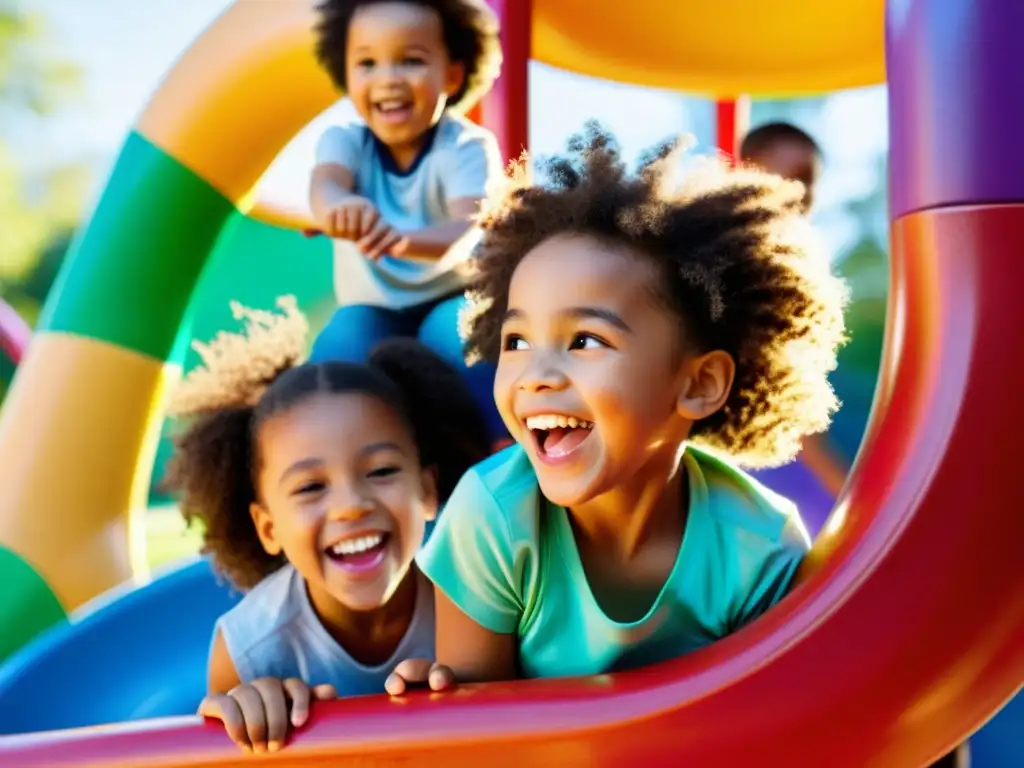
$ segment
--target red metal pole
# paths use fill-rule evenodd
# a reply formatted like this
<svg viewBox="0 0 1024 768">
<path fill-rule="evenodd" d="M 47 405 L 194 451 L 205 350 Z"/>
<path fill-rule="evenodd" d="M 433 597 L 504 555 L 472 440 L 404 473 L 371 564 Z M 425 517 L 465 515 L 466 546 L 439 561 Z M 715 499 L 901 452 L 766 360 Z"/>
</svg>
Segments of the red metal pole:
<svg viewBox="0 0 1024 768">
<path fill-rule="evenodd" d="M 717 145 L 719 150 L 730 158 L 737 158 L 739 151 L 739 144 L 749 127 L 750 119 L 750 106 L 749 97 L 741 96 L 737 98 L 721 100 L 716 103 L 717 125 Z"/>
<path fill-rule="evenodd" d="M 499 18 L 504 56 L 502 71 L 492 90 L 484 99 L 480 107 L 481 123 L 496 134 L 502 153 L 509 159 L 518 157 L 527 146 L 528 140 L 528 64 L 530 60 L 532 0 L 488 0 Z"/>
</svg>

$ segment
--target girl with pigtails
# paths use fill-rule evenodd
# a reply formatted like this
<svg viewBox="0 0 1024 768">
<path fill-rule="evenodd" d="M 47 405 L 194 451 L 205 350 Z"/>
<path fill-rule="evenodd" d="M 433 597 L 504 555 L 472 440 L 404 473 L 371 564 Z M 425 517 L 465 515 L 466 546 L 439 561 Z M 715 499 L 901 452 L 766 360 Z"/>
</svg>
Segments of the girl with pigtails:
<svg viewBox="0 0 1024 768">
<path fill-rule="evenodd" d="M 222 720 L 232 740 L 250 751 L 274 751 L 282 746 L 289 724 L 297 728 L 306 720 L 311 699 L 379 692 L 399 659 L 434 655 L 433 589 L 412 562 L 437 511 L 464 472 L 490 452 L 486 431 L 472 396 L 457 371 L 415 340 L 396 339 L 377 346 L 367 364 L 330 362 L 301 364 L 308 327 L 291 296 L 278 301 L 279 313 L 232 307 L 246 327 L 241 334 L 220 333 L 211 343 L 195 345 L 203 361 L 175 392 L 170 412 L 183 422 L 166 481 L 179 498 L 184 517 L 204 524 L 204 548 L 217 570 L 247 595 L 217 622 L 209 660 L 208 693 L 199 713 Z"/>
</svg>

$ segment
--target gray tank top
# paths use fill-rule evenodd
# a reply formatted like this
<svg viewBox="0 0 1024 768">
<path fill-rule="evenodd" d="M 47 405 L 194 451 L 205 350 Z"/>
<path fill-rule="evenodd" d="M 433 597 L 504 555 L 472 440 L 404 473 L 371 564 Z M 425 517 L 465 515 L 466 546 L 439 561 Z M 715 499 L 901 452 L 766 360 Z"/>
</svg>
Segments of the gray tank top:
<svg viewBox="0 0 1024 768">
<path fill-rule="evenodd" d="M 216 628 L 221 634 L 241 681 L 247 683 L 264 676 L 282 678 L 298 677 L 310 685 L 330 683 L 335 686 L 340 696 L 383 693 L 385 680 L 399 662 L 408 658 L 435 658 L 433 586 L 418 570 L 417 596 L 412 622 L 390 660 L 377 667 L 367 667 L 354 660 L 320 623 L 310 603 L 303 579 L 292 566 L 286 565 L 260 582 L 237 605 L 218 620 Z"/>
</svg>

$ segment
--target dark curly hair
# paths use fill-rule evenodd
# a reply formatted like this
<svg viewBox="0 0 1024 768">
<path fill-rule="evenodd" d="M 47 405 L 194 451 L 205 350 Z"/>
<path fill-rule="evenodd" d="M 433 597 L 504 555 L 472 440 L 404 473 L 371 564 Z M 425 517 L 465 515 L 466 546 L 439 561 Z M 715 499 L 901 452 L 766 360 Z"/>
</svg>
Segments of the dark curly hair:
<svg viewBox="0 0 1024 768">
<path fill-rule="evenodd" d="M 439 15 L 442 24 L 444 43 L 450 60 L 463 65 L 465 72 L 464 80 L 458 91 L 449 98 L 447 106 L 462 112 L 468 111 L 489 91 L 500 71 L 502 59 L 498 19 L 484 0 L 408 0 L 408 2 L 431 9 Z M 343 91 L 347 90 L 346 73 L 346 58 L 348 31 L 353 16 L 360 7 L 392 0 L 321 0 L 316 7 L 318 19 L 315 29 L 316 40 L 315 51 L 317 59 L 339 89 Z"/>
<path fill-rule="evenodd" d="M 745 161 L 750 160 L 780 143 L 789 142 L 803 147 L 819 158 L 822 154 L 821 149 L 811 136 L 801 129 L 789 123 L 783 122 L 772 122 L 757 127 L 748 132 L 741 142 L 739 156 Z"/>
<path fill-rule="evenodd" d="M 249 511 L 258 494 L 254 483 L 259 467 L 256 437 L 266 420 L 318 394 L 364 393 L 377 397 L 397 409 L 414 435 L 422 466 L 436 466 L 439 498 L 444 501 L 467 469 L 487 456 L 489 447 L 483 419 L 468 388 L 458 372 L 423 345 L 412 339 L 393 339 L 376 346 L 367 365 L 332 362 L 297 364 L 304 345 L 305 322 L 291 299 L 281 303 L 284 315 L 248 310 L 235 305 L 236 316 L 249 319 L 247 331 L 242 334 L 222 334 L 210 345 L 196 345 L 206 363 L 192 372 L 175 395 L 171 413 L 187 421 L 176 437 L 164 484 L 178 496 L 185 521 L 199 520 L 205 525 L 203 553 L 212 555 L 214 567 L 240 589 L 249 589 L 286 562 L 282 556 L 269 556 L 260 542 Z"/>
<path fill-rule="evenodd" d="M 497 360 L 511 277 L 524 256 L 542 242 L 562 233 L 577 233 L 625 246 L 655 264 L 662 273 L 654 289 L 663 305 L 680 319 L 680 335 L 701 352 L 719 348 L 735 360 L 735 379 L 724 408 L 694 425 L 691 437 L 749 467 L 775 466 L 794 458 L 804 435 L 825 430 L 838 403 L 826 375 L 835 368 L 837 349 L 845 339 L 843 313 L 848 294 L 845 284 L 835 275 L 801 212 L 802 185 L 746 168 L 732 169 L 717 157 L 688 161 L 679 143 L 661 146 L 634 175 L 628 172 L 613 137 L 592 121 L 583 133 L 570 139 L 567 155 L 546 162 L 544 184 L 532 185 L 522 161 L 508 179 L 507 188 L 489 200 L 480 222 L 484 232 L 471 268 L 470 303 L 462 318 L 468 358 Z"/>
</svg>

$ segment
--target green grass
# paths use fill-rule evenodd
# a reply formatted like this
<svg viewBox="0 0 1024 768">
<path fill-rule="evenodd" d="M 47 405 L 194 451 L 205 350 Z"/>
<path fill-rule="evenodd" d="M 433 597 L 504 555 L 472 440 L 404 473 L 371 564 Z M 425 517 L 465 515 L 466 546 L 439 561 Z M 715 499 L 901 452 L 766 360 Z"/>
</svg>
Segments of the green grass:
<svg viewBox="0 0 1024 768">
<path fill-rule="evenodd" d="M 150 508 L 146 514 L 146 535 L 147 557 L 150 567 L 155 568 L 198 552 L 201 546 L 201 531 L 195 524 L 188 530 L 175 505 Z"/>
</svg>

